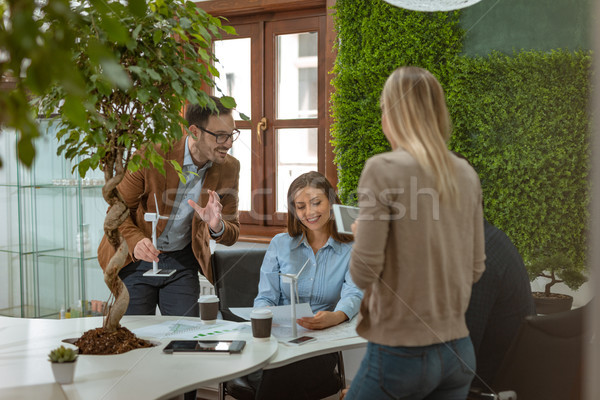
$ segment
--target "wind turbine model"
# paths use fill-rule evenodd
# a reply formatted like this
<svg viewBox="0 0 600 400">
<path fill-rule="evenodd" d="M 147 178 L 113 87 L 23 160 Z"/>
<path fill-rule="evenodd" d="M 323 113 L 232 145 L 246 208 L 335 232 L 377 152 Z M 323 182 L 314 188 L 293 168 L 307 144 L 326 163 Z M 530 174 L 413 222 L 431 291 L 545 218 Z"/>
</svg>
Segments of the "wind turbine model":
<svg viewBox="0 0 600 400">
<path fill-rule="evenodd" d="M 296 311 L 295 305 L 297 299 L 299 303 L 297 292 L 298 278 L 310 260 L 309 258 L 305 263 L 297 274 L 285 274 L 279 273 L 280 276 L 282 276 L 282 282 L 290 284 L 291 313 L 292 331 L 292 337 L 295 338 L 297 337 Z"/>
<path fill-rule="evenodd" d="M 157 203 L 156 194 L 154 194 L 155 203 L 156 209 L 156 213 L 144 213 L 144 220 L 152 223 L 152 244 L 156 249 L 157 243 L 156 230 L 159 219 L 168 219 L 168 217 L 160 216 Z M 153 261 L 153 269 L 148 271 L 143 274 L 144 276 L 157 277 L 166 277 L 174 274 L 176 270 L 172 269 L 169 270 L 165 269 L 158 269 L 158 263 L 155 261 Z"/>
</svg>

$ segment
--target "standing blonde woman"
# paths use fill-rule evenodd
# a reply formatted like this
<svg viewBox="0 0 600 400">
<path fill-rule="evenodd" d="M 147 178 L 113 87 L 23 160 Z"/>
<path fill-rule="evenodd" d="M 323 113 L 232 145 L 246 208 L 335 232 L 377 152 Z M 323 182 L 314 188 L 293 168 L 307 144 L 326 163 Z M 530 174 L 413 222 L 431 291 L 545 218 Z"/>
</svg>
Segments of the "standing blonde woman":
<svg viewBox="0 0 600 400">
<path fill-rule="evenodd" d="M 447 148 L 451 127 L 442 87 L 430 72 L 417 67 L 402 67 L 393 72 L 386 82 L 381 99 L 383 131 L 392 148 L 392 152 L 376 155 L 367 161 L 359 182 L 360 217 L 354 227 L 355 241 L 351 256 L 350 269 L 354 283 L 364 291 L 356 332 L 369 341 L 366 354 L 345 400 L 364 399 L 465 399 L 475 370 L 475 356 L 465 321 L 465 312 L 469 303 L 472 284 L 478 280 L 484 270 L 484 245 L 482 197 L 478 176 L 466 161 L 454 156 Z"/>
</svg>

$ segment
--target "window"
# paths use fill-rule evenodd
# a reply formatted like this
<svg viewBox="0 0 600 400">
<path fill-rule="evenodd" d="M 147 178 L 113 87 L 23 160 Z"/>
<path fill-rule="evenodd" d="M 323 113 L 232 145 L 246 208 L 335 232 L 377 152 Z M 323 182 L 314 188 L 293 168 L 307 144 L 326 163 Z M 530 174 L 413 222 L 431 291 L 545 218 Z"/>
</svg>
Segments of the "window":
<svg viewBox="0 0 600 400">
<path fill-rule="evenodd" d="M 241 8 L 250 6 L 231 0 L 223 0 L 197 3 L 212 15 L 228 17 L 229 23 L 235 27 L 238 35 L 226 37 L 216 42 L 214 49 L 219 62 L 216 66 L 219 71 L 218 86 L 225 94 L 235 97 L 238 111 L 250 116 L 250 122 L 236 116 L 236 123 L 241 132 L 240 138 L 234 143 L 231 153 L 241 162 L 240 185 L 240 210 L 241 234 L 244 239 L 250 240 L 262 237 L 269 241 L 273 234 L 285 230 L 287 207 L 287 191 L 290 184 L 300 174 L 313 170 L 322 171 L 335 185 L 336 173 L 329 141 L 328 92 L 329 72 L 334 62 L 330 44 L 333 33 L 331 17 L 326 15 L 327 1 L 262 0 L 249 11 Z M 264 13 L 271 10 L 278 12 Z"/>
</svg>

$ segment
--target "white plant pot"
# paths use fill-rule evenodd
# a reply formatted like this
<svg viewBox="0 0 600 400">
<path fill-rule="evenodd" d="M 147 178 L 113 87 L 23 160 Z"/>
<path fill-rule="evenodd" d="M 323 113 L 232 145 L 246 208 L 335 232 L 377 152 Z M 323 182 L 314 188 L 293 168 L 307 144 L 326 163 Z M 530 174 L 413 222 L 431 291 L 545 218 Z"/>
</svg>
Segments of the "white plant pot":
<svg viewBox="0 0 600 400">
<path fill-rule="evenodd" d="M 72 361 L 74 362 L 58 363 L 51 362 L 52 369 L 56 382 L 60 384 L 70 384 L 73 382 L 74 374 L 76 363 L 76 361 Z"/>
</svg>

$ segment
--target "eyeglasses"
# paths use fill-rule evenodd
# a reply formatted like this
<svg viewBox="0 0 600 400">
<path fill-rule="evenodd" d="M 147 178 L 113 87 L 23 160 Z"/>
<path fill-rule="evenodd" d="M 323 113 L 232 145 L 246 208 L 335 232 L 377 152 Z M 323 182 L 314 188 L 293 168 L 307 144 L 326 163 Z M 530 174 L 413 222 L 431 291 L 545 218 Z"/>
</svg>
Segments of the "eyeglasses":
<svg viewBox="0 0 600 400">
<path fill-rule="evenodd" d="M 219 144 L 224 144 L 230 139 L 231 139 L 233 143 L 239 137 L 240 131 L 237 129 L 233 129 L 232 133 L 230 134 L 217 134 L 208 130 L 204 128 L 199 127 L 199 129 L 215 137 L 216 139 L 216 143 Z"/>
</svg>

